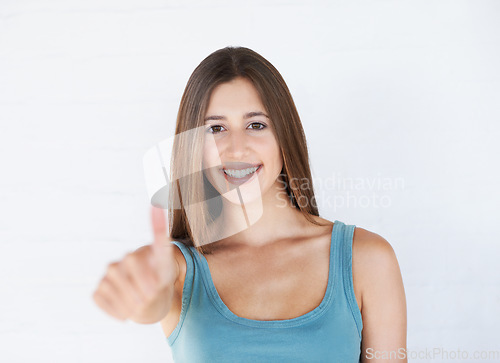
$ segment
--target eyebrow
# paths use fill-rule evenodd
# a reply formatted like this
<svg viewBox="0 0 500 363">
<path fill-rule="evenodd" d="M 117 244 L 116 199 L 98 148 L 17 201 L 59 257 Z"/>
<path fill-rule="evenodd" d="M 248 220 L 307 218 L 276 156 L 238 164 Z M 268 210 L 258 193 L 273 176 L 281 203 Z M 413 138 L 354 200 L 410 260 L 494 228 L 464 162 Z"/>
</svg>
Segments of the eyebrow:
<svg viewBox="0 0 500 363">
<path fill-rule="evenodd" d="M 270 118 L 263 112 L 259 111 L 255 111 L 253 112 L 249 112 L 244 114 L 243 118 L 246 119 L 257 116 L 263 116 L 267 118 Z M 214 115 L 213 116 L 209 116 L 204 119 L 205 122 L 211 120 L 226 120 L 226 116 Z"/>
</svg>

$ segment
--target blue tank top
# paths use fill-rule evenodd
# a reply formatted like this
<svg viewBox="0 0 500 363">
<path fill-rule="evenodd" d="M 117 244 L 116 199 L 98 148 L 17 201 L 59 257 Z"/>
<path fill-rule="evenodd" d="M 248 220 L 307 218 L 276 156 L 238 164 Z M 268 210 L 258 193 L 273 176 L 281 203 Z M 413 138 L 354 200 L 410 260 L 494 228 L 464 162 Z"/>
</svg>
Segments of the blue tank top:
<svg viewBox="0 0 500 363">
<path fill-rule="evenodd" d="M 182 298 L 182 306 L 179 322 L 171 334 L 166 338 L 174 361 L 179 363 L 236 362 L 337 362 L 341 363 L 360 362 L 362 319 L 354 294 L 352 278 L 352 240 L 355 227 L 336 220 L 332 229 L 328 283 L 322 302 L 316 308 L 301 316 L 283 320 L 256 320 L 240 317 L 231 312 L 221 299 L 212 280 L 208 264 L 204 256 L 194 248 L 175 241 L 171 242 L 179 247 L 186 260 L 187 266 Z"/>
</svg>

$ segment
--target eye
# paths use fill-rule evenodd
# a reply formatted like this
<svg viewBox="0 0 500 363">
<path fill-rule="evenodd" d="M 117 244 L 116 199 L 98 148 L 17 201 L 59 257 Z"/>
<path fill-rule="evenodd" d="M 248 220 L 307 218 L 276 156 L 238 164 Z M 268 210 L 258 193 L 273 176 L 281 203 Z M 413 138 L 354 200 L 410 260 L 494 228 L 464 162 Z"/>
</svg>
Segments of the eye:
<svg viewBox="0 0 500 363">
<path fill-rule="evenodd" d="M 219 129 L 224 128 L 220 125 L 214 125 L 212 126 L 207 128 L 207 132 L 214 134 L 216 134 L 222 131 Z"/>
<path fill-rule="evenodd" d="M 206 128 L 206 132 L 208 132 L 212 134 L 217 134 L 223 131 L 224 127 L 221 125 L 214 125 Z M 260 131 L 261 130 L 265 129 L 267 126 L 262 123 L 258 122 L 254 122 L 249 125 L 250 130 Z"/>
<path fill-rule="evenodd" d="M 262 130 L 267 127 L 267 126 L 259 122 L 254 122 L 250 124 L 250 129 L 253 130 L 259 131 Z M 257 128 L 253 126 L 256 125 L 257 125 Z"/>
</svg>

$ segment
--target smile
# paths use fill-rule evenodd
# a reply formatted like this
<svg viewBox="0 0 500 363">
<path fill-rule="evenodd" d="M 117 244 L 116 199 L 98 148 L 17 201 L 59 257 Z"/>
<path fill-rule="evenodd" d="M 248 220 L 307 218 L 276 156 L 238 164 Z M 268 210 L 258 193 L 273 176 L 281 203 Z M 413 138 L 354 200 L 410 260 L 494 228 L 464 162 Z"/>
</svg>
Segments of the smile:
<svg viewBox="0 0 500 363">
<path fill-rule="evenodd" d="M 236 169 L 223 169 L 224 173 L 229 176 L 235 178 L 244 178 L 249 175 L 253 173 L 260 168 L 260 165 L 258 166 L 240 170 Z"/>
</svg>

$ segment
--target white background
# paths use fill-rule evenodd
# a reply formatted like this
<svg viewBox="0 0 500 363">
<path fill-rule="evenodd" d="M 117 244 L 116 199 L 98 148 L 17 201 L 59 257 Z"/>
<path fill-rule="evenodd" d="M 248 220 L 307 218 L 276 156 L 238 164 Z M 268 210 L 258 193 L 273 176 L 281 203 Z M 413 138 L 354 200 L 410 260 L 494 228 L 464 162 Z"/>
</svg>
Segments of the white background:
<svg viewBox="0 0 500 363">
<path fill-rule="evenodd" d="M 449 351 L 499 350 L 500 298 L 499 254 L 500 212 L 498 157 L 500 126 L 500 1 L 267 1 L 53 0 L 0 0 L 0 362 L 169 362 L 170 350 L 159 324 L 147 325 L 120 322 L 104 314 L 90 298 L 108 264 L 153 239 L 141 157 L 150 146 L 172 135 L 180 98 L 190 73 L 209 53 L 228 45 L 243 45 L 260 53 L 278 68 L 292 92 L 307 136 L 312 170 L 316 180 L 356 180 L 358 187 L 316 186 L 322 217 L 362 227 L 384 236 L 396 251 L 405 283 L 408 312 L 408 350 L 422 353 L 440 347 Z M 437 354 L 432 361 L 443 360 Z"/>
</svg>

